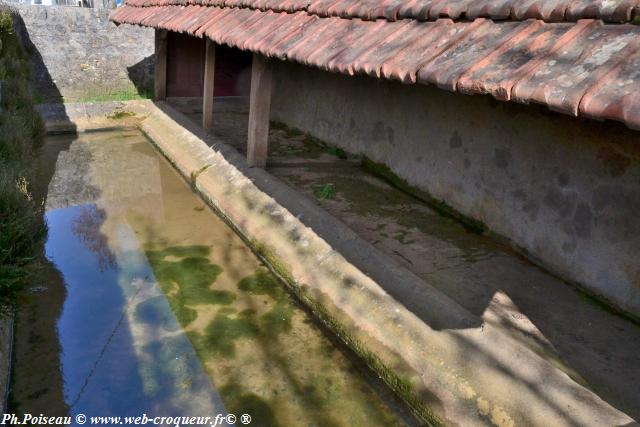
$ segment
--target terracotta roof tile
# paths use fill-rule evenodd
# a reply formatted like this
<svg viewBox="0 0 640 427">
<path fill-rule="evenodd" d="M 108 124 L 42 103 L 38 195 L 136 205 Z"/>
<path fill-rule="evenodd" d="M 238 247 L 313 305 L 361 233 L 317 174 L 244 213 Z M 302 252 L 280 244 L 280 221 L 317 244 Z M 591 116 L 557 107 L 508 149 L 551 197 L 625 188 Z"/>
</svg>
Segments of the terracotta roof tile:
<svg viewBox="0 0 640 427">
<path fill-rule="evenodd" d="M 599 19 L 584 19 L 574 23 L 566 22 L 550 23 L 554 16 L 592 16 L 616 20 L 631 16 L 629 11 L 638 4 L 635 0 L 612 0 L 587 4 L 585 0 L 479 0 L 465 10 L 468 1 L 414 0 L 311 0 L 306 4 L 298 0 L 205 0 L 219 6 L 204 6 L 204 0 L 190 0 L 199 4 L 184 6 L 147 6 L 177 0 L 128 0 L 127 4 L 112 12 L 111 19 L 117 23 L 129 23 L 188 33 L 198 37 L 208 37 L 218 43 L 256 52 L 265 56 L 294 61 L 334 72 L 360 74 L 412 83 L 434 84 L 445 89 L 470 94 L 489 94 L 500 100 L 544 104 L 557 111 L 594 118 L 620 120 L 640 130 L 640 26 L 629 24 L 607 24 Z M 478 16 L 472 21 L 399 19 L 405 16 L 418 16 L 422 19 L 432 19 L 436 15 L 455 16 L 463 11 Z M 480 16 L 505 16 L 508 5 L 512 16 L 545 18 L 520 21 L 494 21 Z M 356 14 L 367 19 L 343 19 Z M 279 5 L 279 9 L 262 11 L 258 7 L 269 8 Z M 223 7 L 224 4 L 244 5 L 249 7 Z M 301 10 L 303 3 L 309 12 Z M 378 15 L 387 18 L 374 20 Z"/>
<path fill-rule="evenodd" d="M 431 83 L 448 90 L 455 91 L 457 87 L 458 78 L 473 67 L 480 66 L 490 62 L 491 58 L 509 41 L 513 42 L 522 39 L 534 30 L 536 25 L 535 21 L 531 22 L 505 22 L 497 24 L 487 20 L 481 25 L 468 32 L 465 37 L 440 54 L 421 69 L 418 74 L 418 81 L 422 83 Z"/>
<path fill-rule="evenodd" d="M 578 107 L 583 95 L 603 77 L 607 72 L 621 61 L 626 59 L 638 43 L 631 43 L 640 39 L 640 27 L 629 25 L 604 26 L 600 21 L 592 21 L 580 36 L 574 38 L 562 47 L 546 56 L 543 61 L 530 75 L 523 78 L 512 88 L 512 99 L 524 103 L 535 102 L 547 105 L 554 110 L 574 115 L 578 115 Z"/>
<path fill-rule="evenodd" d="M 583 97 L 579 109 L 580 113 L 591 118 L 621 120 L 633 129 L 640 130 L 640 48 L 619 64 Z"/>
<path fill-rule="evenodd" d="M 498 20 L 515 20 L 538 19 L 550 22 L 574 21 L 592 18 L 614 23 L 630 22 L 640 5 L 640 0 L 127 0 L 127 5 L 136 7 L 178 5 L 201 5 L 223 7 L 247 8 L 264 11 L 269 10 L 277 12 L 306 12 L 323 17 L 357 18 L 365 20 L 385 19 L 392 21 L 400 19 L 436 20 L 440 18 L 463 19 L 471 20 L 482 17 Z"/>
</svg>

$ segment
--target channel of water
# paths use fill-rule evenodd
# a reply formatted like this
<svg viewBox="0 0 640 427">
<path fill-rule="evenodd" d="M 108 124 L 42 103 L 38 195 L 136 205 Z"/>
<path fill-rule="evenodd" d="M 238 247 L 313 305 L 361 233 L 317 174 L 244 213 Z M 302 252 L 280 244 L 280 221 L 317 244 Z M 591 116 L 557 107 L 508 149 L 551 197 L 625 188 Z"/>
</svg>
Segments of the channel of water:
<svg viewBox="0 0 640 427">
<path fill-rule="evenodd" d="M 73 416 L 79 414 L 96 415 L 203 416 L 220 414 L 251 414 L 251 425 L 288 426 L 384 426 L 416 424 L 406 408 L 384 386 L 301 307 L 236 234 L 203 203 L 138 130 L 123 130 L 48 137 L 44 152 L 55 153 L 55 169 L 47 185 L 46 214 L 49 232 L 45 249 L 52 281 L 61 280 L 64 286 L 57 299 L 48 291 L 33 293 L 31 304 L 60 300 L 61 305 L 52 332 L 59 348 L 60 385 L 62 401 L 58 408 Z M 38 397 L 26 393 L 36 379 L 30 373 L 25 351 L 47 352 L 48 339 L 26 345 L 18 327 L 13 403 L 22 413 L 38 409 Z"/>
</svg>

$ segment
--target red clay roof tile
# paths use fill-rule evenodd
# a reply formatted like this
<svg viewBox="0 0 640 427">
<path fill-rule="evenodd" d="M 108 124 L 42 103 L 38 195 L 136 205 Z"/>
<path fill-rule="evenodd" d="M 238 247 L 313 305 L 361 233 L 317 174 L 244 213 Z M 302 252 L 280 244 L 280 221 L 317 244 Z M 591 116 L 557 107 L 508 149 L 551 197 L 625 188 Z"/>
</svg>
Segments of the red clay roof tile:
<svg viewBox="0 0 640 427">
<path fill-rule="evenodd" d="M 640 7 L 640 0 L 127 0 L 126 5 L 140 7 L 178 5 L 197 5 L 224 7 L 247 8 L 265 11 L 270 10 L 276 12 L 305 12 L 323 17 L 359 18 L 365 20 L 385 19 L 392 21 L 399 19 L 434 20 L 444 18 L 472 20 L 481 17 L 497 20 L 515 20 L 538 19 L 548 22 L 576 21 L 580 19 L 600 19 L 606 22 L 617 23 L 630 22 Z"/>
<path fill-rule="evenodd" d="M 147 6 L 161 2 L 174 3 L 178 0 L 127 0 L 127 5 L 112 11 L 111 18 L 115 23 L 130 23 L 209 37 L 216 42 L 259 53 L 266 56 L 289 60 L 344 74 L 363 74 L 410 83 L 435 84 L 444 89 L 470 94 L 490 94 L 498 99 L 540 103 L 567 114 L 618 120 L 640 130 L 640 26 L 628 24 L 614 25 L 593 19 L 570 22 L 549 23 L 545 21 L 572 19 L 581 15 L 613 20 L 628 20 L 640 0 L 617 0 L 590 2 L 583 0 L 479 0 L 474 3 L 468 1 L 416 0 L 289 0 L 189 0 L 199 4 L 186 6 Z M 433 19 L 436 15 L 457 16 L 476 17 L 473 21 L 397 19 L 407 17 Z M 481 16 L 507 16 L 538 18 L 520 22 L 498 22 Z M 341 17 L 361 16 L 366 19 L 345 19 Z M 243 5 L 243 7 L 221 7 L 225 5 Z M 205 2 L 221 6 L 204 6 Z"/>
</svg>

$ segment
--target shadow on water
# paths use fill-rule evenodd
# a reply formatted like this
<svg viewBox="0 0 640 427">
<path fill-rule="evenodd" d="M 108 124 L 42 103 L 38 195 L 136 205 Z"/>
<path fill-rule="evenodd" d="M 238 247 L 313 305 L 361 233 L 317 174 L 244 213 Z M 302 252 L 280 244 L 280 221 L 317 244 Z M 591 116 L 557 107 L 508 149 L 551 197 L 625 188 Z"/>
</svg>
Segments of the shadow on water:
<svg viewBox="0 0 640 427">
<path fill-rule="evenodd" d="M 64 279 L 53 263 L 43 256 L 40 262 L 41 267 L 34 274 L 33 286 L 21 296 L 16 315 L 15 323 L 12 374 L 12 381 L 8 404 L 10 412 L 48 413 L 55 415 L 64 415 L 68 413 L 68 406 L 64 399 L 62 373 L 60 369 L 60 347 L 56 327 L 56 321 L 61 315 L 63 303 L 67 295 Z M 74 139 L 66 136 L 62 138 L 49 138 L 40 150 L 36 169 L 38 174 L 32 185 L 33 197 L 37 200 L 45 200 L 48 186 L 54 174 L 56 161 L 60 152 L 67 150 Z"/>
</svg>

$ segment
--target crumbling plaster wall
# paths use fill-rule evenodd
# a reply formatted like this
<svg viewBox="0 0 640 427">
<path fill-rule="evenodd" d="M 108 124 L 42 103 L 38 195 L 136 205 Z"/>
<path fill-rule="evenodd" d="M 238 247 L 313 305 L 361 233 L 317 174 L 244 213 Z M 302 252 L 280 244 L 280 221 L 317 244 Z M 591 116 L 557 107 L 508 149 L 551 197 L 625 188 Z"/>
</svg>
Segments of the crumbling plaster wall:
<svg viewBox="0 0 640 427">
<path fill-rule="evenodd" d="M 18 23 L 23 41 L 33 52 L 35 85 L 38 97 L 44 102 L 54 102 L 63 97 L 69 101 L 100 100 L 112 97 L 125 99 L 137 94 L 151 91 L 153 87 L 154 29 L 127 25 L 117 26 L 108 20 L 109 10 L 72 7 L 53 7 L 10 3 L 11 7 L 18 11 L 22 21 Z"/>
<path fill-rule="evenodd" d="M 489 229 L 505 237 L 551 271 L 604 297 L 625 311 L 640 317 L 640 133 L 617 124 L 576 119 L 551 112 L 540 107 L 498 102 L 487 96 L 468 96 L 450 93 L 433 87 L 382 81 L 363 76 L 349 77 L 278 61 L 275 65 L 272 119 L 306 131 L 318 138 L 387 165 L 410 184 L 444 201 L 462 214 L 484 222 Z"/>
</svg>

